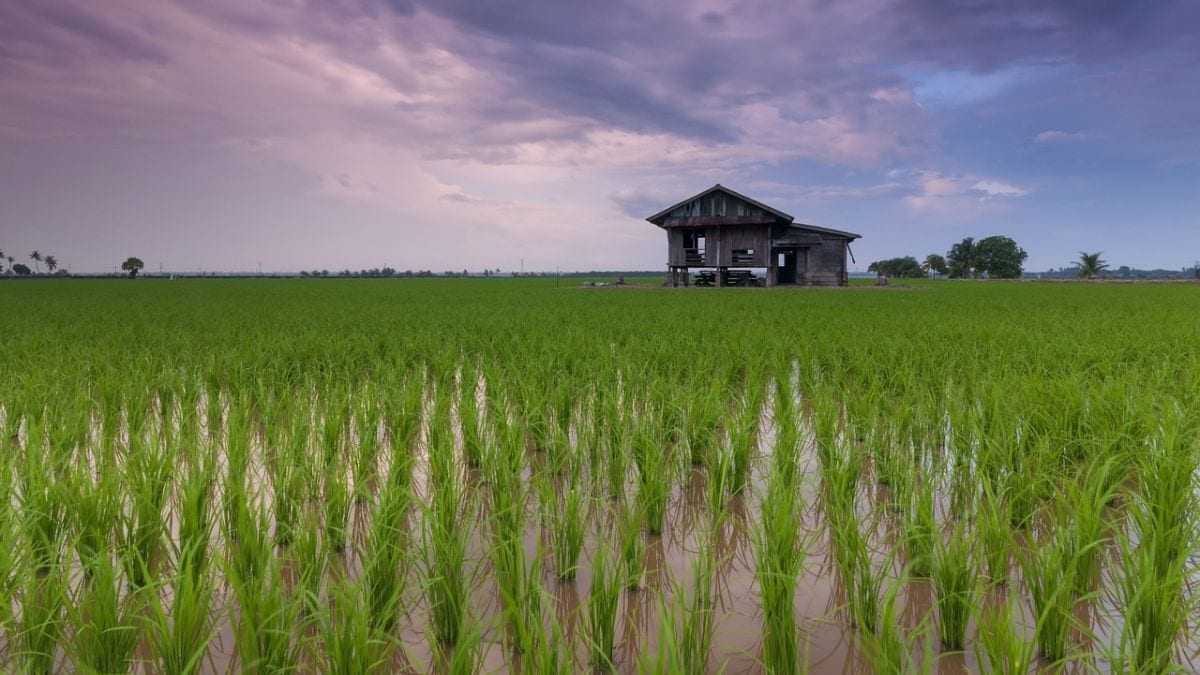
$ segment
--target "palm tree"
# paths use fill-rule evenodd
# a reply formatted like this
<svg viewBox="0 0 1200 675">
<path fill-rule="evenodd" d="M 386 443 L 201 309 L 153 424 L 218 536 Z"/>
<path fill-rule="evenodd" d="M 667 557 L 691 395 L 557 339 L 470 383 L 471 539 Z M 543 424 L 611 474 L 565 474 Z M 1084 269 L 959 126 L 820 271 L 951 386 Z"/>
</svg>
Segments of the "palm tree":
<svg viewBox="0 0 1200 675">
<path fill-rule="evenodd" d="M 48 255 L 43 258 L 43 260 L 47 266 L 49 273 L 53 274 L 58 265 L 56 258 L 52 255 Z"/>
<path fill-rule="evenodd" d="M 1107 262 L 1101 259 L 1102 252 L 1090 253 L 1080 252 L 1078 277 L 1088 279 L 1093 279 L 1100 273 L 1108 268 Z"/>
<path fill-rule="evenodd" d="M 37 269 L 39 275 L 40 273 L 40 262 L 43 258 L 40 252 L 35 250 L 30 254 L 30 258 L 35 261 L 35 266 Z"/>
</svg>

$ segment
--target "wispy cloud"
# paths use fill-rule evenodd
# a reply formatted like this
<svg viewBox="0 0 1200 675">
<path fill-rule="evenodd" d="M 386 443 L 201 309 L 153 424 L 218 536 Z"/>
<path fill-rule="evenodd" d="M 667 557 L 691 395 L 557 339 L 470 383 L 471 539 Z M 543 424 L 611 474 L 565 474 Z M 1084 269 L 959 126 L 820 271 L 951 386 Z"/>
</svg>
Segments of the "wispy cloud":
<svg viewBox="0 0 1200 675">
<path fill-rule="evenodd" d="M 1051 143 L 1081 141 L 1091 139 L 1096 135 L 1082 132 L 1071 132 L 1059 130 L 1047 130 L 1036 134 L 1032 140 L 1036 143 Z"/>
</svg>

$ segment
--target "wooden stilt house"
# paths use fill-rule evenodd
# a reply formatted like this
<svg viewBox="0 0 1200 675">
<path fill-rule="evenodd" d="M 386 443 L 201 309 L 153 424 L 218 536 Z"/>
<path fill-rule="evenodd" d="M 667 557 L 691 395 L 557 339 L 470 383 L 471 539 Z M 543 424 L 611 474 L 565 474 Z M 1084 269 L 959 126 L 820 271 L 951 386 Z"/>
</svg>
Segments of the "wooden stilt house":
<svg viewBox="0 0 1200 675">
<path fill-rule="evenodd" d="M 697 270 L 696 283 L 712 283 L 718 286 L 758 282 L 753 270 L 765 270 L 765 285 L 804 285 L 843 286 L 847 284 L 849 246 L 860 234 L 797 223 L 792 216 L 717 184 L 646 219 L 666 231 L 668 246 L 668 280 L 671 285 L 687 285 L 693 282 L 692 272 Z"/>
</svg>

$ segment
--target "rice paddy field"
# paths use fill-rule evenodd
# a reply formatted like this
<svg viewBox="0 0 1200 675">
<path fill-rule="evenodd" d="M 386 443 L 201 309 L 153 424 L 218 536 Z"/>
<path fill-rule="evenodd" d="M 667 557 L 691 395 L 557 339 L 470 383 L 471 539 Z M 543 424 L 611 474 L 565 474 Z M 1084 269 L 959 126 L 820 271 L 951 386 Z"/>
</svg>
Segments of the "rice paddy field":
<svg viewBox="0 0 1200 675">
<path fill-rule="evenodd" d="M 644 673 L 1167 672 L 1200 670 L 1198 506 L 1200 407 L 1200 286 L 926 282 L 909 289 L 800 290 L 559 288 L 540 280 L 116 280 L 0 283 L 0 493 L 10 506 L 0 513 L 0 669 L 8 672 L 317 673 Z"/>
</svg>

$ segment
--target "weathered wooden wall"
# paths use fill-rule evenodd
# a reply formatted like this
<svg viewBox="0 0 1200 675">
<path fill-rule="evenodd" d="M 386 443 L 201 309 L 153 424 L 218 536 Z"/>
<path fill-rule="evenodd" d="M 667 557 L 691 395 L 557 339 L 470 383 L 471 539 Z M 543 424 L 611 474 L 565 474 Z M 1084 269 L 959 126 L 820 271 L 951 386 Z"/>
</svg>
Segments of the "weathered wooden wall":
<svg viewBox="0 0 1200 675">
<path fill-rule="evenodd" d="M 806 271 L 810 274 L 810 280 L 814 285 L 831 286 L 842 285 L 846 278 L 847 267 L 846 262 L 846 252 L 847 240 L 843 238 L 834 238 L 830 237 L 820 246 L 812 247 L 809 253 L 808 260 L 809 266 L 807 270 L 800 269 L 800 274 Z M 804 264 L 803 255 L 801 255 L 800 266 Z"/>
</svg>

